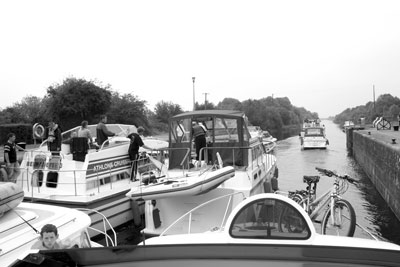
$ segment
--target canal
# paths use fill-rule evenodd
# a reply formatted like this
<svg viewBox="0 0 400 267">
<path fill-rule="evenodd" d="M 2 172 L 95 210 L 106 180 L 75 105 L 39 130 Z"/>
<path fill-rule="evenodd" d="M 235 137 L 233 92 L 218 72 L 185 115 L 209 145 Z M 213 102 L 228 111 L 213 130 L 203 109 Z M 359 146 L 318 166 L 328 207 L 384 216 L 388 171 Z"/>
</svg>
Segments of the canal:
<svg viewBox="0 0 400 267">
<path fill-rule="evenodd" d="M 305 184 L 303 184 L 303 175 L 320 175 L 321 177 L 317 190 L 317 194 L 321 194 L 330 188 L 333 182 L 333 178 L 321 175 L 315 170 L 315 166 L 335 171 L 339 174 L 347 174 L 360 182 L 356 185 L 350 185 L 343 197 L 351 202 L 355 210 L 357 218 L 357 223 L 372 233 L 385 239 L 395 243 L 400 244 L 400 223 L 375 188 L 367 176 L 346 149 L 346 135 L 338 126 L 331 121 L 326 120 L 322 122 L 325 126 L 329 144 L 327 150 L 300 150 L 300 141 L 298 137 L 291 137 L 287 139 L 279 141 L 273 153 L 277 158 L 279 173 L 279 189 L 283 191 L 301 189 L 305 189 Z M 362 237 L 367 237 L 366 233 L 357 226 L 355 236 Z M 316 227 L 317 231 L 320 231 L 319 226 Z"/>
<path fill-rule="evenodd" d="M 298 136 L 292 137 L 279 141 L 273 153 L 277 157 L 277 161 L 279 170 L 279 189 L 284 191 L 300 189 L 305 189 L 305 184 L 303 184 L 303 175 L 319 175 L 315 169 L 315 167 L 323 168 L 335 171 L 339 174 L 347 174 L 360 182 L 356 185 L 350 185 L 343 197 L 351 202 L 355 210 L 357 218 L 357 223 L 375 235 L 400 245 L 400 223 L 375 188 L 369 179 L 360 167 L 348 153 L 346 147 L 346 136 L 338 126 L 331 121 L 326 120 L 322 122 L 326 128 L 326 133 L 329 140 L 329 147 L 325 150 L 301 150 L 300 145 L 300 141 Z M 140 240 L 139 229 L 135 229 L 133 223 L 128 223 L 124 225 L 116 228 L 119 245 L 137 244 Z M 323 193 L 331 187 L 333 182 L 333 177 L 321 176 L 317 191 L 317 195 Z M 355 234 L 358 237 L 369 238 L 367 234 L 357 226 Z M 320 230 L 319 225 L 315 225 L 318 233 Z M 94 240 L 103 244 L 105 240 Z"/>
</svg>

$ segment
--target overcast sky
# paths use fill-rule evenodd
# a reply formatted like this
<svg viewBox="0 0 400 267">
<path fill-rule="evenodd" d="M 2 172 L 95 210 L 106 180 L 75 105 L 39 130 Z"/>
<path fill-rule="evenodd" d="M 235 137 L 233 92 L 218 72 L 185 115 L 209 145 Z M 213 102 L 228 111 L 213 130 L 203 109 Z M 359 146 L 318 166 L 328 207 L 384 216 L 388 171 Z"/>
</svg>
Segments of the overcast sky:
<svg viewBox="0 0 400 267">
<path fill-rule="evenodd" d="M 269 96 L 289 98 L 293 105 L 317 112 L 322 117 L 338 114 L 347 108 L 362 105 L 373 100 L 373 84 L 377 95 L 388 93 L 400 97 L 400 1 L 366 0 L 303 1 L 299 0 L 252 1 L 184 0 L 103 1 L 97 0 L 39 1 L 0 0 L 0 109 L 10 106 L 29 95 L 44 97 L 48 86 L 61 82 L 68 77 L 84 78 L 111 85 L 112 89 L 121 93 L 130 93 L 147 102 L 151 110 L 158 101 L 170 101 L 190 111 L 193 105 L 193 86 L 192 77 L 195 77 L 195 100 L 204 103 L 205 97 L 216 105 L 226 97 L 236 98 L 241 101 L 248 99 L 258 99 Z"/>
</svg>

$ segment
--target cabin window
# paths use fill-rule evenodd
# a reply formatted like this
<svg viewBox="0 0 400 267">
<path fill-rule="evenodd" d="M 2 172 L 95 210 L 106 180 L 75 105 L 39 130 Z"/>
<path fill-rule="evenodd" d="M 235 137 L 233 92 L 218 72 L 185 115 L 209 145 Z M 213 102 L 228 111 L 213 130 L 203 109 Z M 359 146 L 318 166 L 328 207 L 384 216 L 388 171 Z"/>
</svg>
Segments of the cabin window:
<svg viewBox="0 0 400 267">
<path fill-rule="evenodd" d="M 214 134 L 215 142 L 227 142 L 231 141 L 238 142 L 239 140 L 237 125 L 237 120 L 235 119 L 229 119 L 217 118 L 215 119 L 215 123 Z"/>
<path fill-rule="evenodd" d="M 39 170 L 35 170 L 37 171 L 34 171 L 32 175 L 32 179 L 31 184 L 32 182 L 32 187 L 41 187 L 43 183 L 43 179 L 44 175 L 43 171 Z"/>
<path fill-rule="evenodd" d="M 233 238 L 266 239 L 308 239 L 311 233 L 307 223 L 302 215 L 298 211 L 298 210 L 286 202 L 275 199 L 259 199 L 245 206 L 235 217 L 230 227 L 229 232 Z"/>
<path fill-rule="evenodd" d="M 52 188 L 56 188 L 58 184 L 58 172 L 48 172 L 47 176 L 46 185 L 47 187 Z"/>
<path fill-rule="evenodd" d="M 171 141 L 174 143 L 187 143 L 191 141 L 191 123 L 189 119 L 183 119 L 185 120 L 173 121 L 171 123 L 171 127 L 172 125 L 171 132 Z"/>
</svg>

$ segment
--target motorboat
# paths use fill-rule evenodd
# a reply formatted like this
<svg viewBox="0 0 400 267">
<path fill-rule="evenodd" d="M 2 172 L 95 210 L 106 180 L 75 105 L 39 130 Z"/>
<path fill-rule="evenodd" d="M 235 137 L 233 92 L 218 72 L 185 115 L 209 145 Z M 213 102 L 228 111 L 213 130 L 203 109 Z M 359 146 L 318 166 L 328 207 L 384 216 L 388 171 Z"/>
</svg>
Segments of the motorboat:
<svg viewBox="0 0 400 267">
<path fill-rule="evenodd" d="M 329 141 L 326 137 L 325 131 L 325 127 L 321 126 L 316 126 L 314 127 L 308 127 L 303 129 L 304 131 L 303 135 L 300 137 L 301 145 L 302 149 L 326 149 L 329 144 Z"/>
<path fill-rule="evenodd" d="M 103 215 L 108 219 L 107 228 L 116 227 L 133 219 L 136 225 L 142 225 L 141 202 L 133 201 L 125 196 L 133 184 L 139 183 L 131 180 L 131 162 L 128 155 L 130 140 L 126 135 L 137 130 L 134 125 L 114 124 L 107 124 L 107 128 L 117 134 L 97 146 L 88 147 L 87 139 L 76 137 L 80 126 L 73 128 L 62 133 L 62 144 L 59 156 L 47 150 L 47 143 L 45 139 L 36 149 L 25 152 L 20 167 L 21 171 L 16 183 L 22 187 L 25 195 L 24 201 L 48 204 L 80 209 L 84 210 L 89 214 L 92 221 L 92 228 L 98 231 L 89 231 L 91 237 L 104 231 Z M 168 142 L 149 137 L 143 141 L 150 147 L 159 148 L 168 146 Z M 96 125 L 87 126 L 96 143 Z M 140 158 L 139 166 L 145 165 Z M 140 153 L 147 152 L 141 149 Z"/>
<path fill-rule="evenodd" d="M 268 153 L 273 151 L 276 146 L 277 138 L 273 137 L 268 131 L 262 131 L 262 142 L 267 152 Z"/>
<path fill-rule="evenodd" d="M 143 233 L 147 236 L 160 235 L 170 223 L 183 214 L 203 202 L 228 193 L 240 192 L 248 196 L 270 191 L 277 185 L 276 179 L 278 174 L 275 155 L 267 154 L 260 138 L 251 135 L 247 123 L 247 118 L 243 112 L 228 110 L 203 110 L 183 113 L 169 119 L 169 146 L 166 153 L 168 157 L 160 158 L 148 157 L 155 167 L 151 171 L 139 170 L 140 176 L 140 185 L 134 184 L 126 195 L 134 200 L 144 200 L 145 226 Z M 199 231 L 207 229 L 218 220 L 218 212 L 221 208 L 221 203 L 216 204 L 205 213 L 194 214 L 192 220 L 197 222 L 191 226 Z M 207 133 L 207 146 L 200 149 L 197 161 L 193 143 L 192 126 L 193 121 L 205 126 Z M 238 203 L 233 200 L 231 209 Z"/>
<path fill-rule="evenodd" d="M 355 127 L 355 125 L 353 121 L 345 121 L 342 128 L 344 133 L 345 132 L 346 132 L 347 129 L 350 129 Z"/>
<path fill-rule="evenodd" d="M 23 258 L 39 242 L 40 230 L 46 224 L 52 224 L 57 227 L 59 236 L 59 241 L 67 247 L 77 247 L 81 248 L 86 247 L 97 247 L 101 245 L 91 241 L 88 232 L 91 222 L 90 217 L 84 212 L 68 208 L 50 205 L 22 202 L 23 198 L 23 190 L 17 185 L 13 183 L 0 183 L 0 190 L 3 193 L 8 192 L 6 195 L 2 194 L 2 198 L 0 203 L 0 207 L 3 211 L 0 215 L 0 266 L 8 266 L 18 258 Z M 109 242 L 114 242 L 111 238 Z"/>
<path fill-rule="evenodd" d="M 389 242 L 351 237 L 321 235 L 317 233 L 310 218 L 301 206 L 292 200 L 280 194 L 263 193 L 251 196 L 243 200 L 228 213 L 225 208 L 220 211 L 224 214 L 221 222 L 214 228 L 208 231 L 200 233 L 191 233 L 171 234 L 150 238 L 136 246 L 122 246 L 111 248 L 88 248 L 71 250 L 43 251 L 38 254 L 32 254 L 10 267 L 17 267 L 35 257 L 41 259 L 43 263 L 52 261 L 70 266 L 94 267 L 99 266 L 121 267 L 126 266 L 255 266 L 272 266 L 276 267 L 289 266 L 327 266 L 348 267 L 371 266 L 399 266 L 400 258 L 400 246 Z M 187 213 L 189 217 L 198 212 L 196 208 Z M 233 193 L 224 197 L 232 199 Z M 185 223 L 192 224 L 194 220 L 189 220 Z M 38 263 L 38 267 L 47 266 Z"/>
</svg>

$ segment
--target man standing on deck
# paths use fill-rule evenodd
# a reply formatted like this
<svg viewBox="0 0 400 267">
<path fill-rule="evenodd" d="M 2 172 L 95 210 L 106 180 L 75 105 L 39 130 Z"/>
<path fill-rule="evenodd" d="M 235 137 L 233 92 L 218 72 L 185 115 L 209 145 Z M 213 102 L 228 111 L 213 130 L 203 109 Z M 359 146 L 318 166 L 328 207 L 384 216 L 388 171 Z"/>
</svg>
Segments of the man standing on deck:
<svg viewBox="0 0 400 267">
<path fill-rule="evenodd" d="M 6 164 L 6 168 L 8 176 L 8 181 L 13 182 L 15 182 L 16 178 L 18 175 L 20 171 L 19 166 L 20 168 L 19 163 L 17 159 L 17 149 L 24 150 L 24 149 L 19 146 L 15 144 L 16 136 L 14 133 L 9 133 L 7 136 L 7 142 L 4 146 L 4 160 Z"/>
<path fill-rule="evenodd" d="M 110 137 L 115 136 L 116 134 L 108 130 L 107 126 L 106 125 L 107 121 L 107 117 L 106 115 L 102 115 L 101 114 L 99 123 L 97 124 L 96 131 L 97 136 L 96 141 L 98 145 L 99 146 L 101 147 L 104 142 L 105 141 Z"/>
<path fill-rule="evenodd" d="M 206 132 L 205 127 L 203 127 L 197 122 L 192 122 L 192 135 L 194 139 L 195 143 L 196 155 L 196 160 L 198 161 L 200 157 L 200 152 L 201 148 L 206 147 L 207 143 L 206 142 Z M 204 149 L 202 152 L 201 159 L 204 160 Z"/>
<path fill-rule="evenodd" d="M 146 149 L 151 150 L 151 148 L 145 145 L 141 137 L 144 133 L 144 128 L 140 125 L 137 129 L 137 133 L 133 132 L 132 132 L 127 136 L 131 141 L 130 140 L 130 145 L 128 151 L 129 156 L 131 161 L 132 161 L 131 180 L 136 180 L 137 170 L 139 152 L 139 148 L 142 147 Z"/>
</svg>

